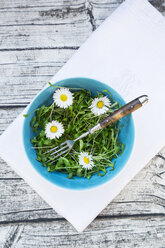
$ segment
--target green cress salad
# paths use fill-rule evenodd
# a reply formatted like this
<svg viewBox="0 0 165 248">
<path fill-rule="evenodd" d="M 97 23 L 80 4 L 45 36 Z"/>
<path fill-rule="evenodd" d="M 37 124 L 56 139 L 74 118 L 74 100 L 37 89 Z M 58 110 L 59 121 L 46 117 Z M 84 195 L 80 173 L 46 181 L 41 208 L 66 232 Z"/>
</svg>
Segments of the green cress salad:
<svg viewBox="0 0 165 248">
<path fill-rule="evenodd" d="M 92 135 L 90 134 L 86 137 L 76 142 L 72 150 L 58 158 L 58 160 L 54 162 L 54 157 L 44 153 L 50 149 L 59 145 L 66 140 L 72 140 L 76 138 L 98 123 L 102 119 L 114 111 L 121 107 L 119 103 L 114 101 L 110 93 L 106 89 L 102 92 L 98 92 L 96 96 L 93 96 L 91 92 L 84 89 L 76 89 L 54 86 L 49 83 L 52 87 L 56 87 L 52 101 L 54 102 L 49 106 L 43 105 L 35 111 L 35 115 L 32 117 L 31 126 L 36 136 L 31 141 L 37 154 L 37 159 L 42 165 L 46 167 L 49 172 L 57 171 L 68 174 L 68 178 L 72 178 L 75 176 L 89 178 L 96 173 L 100 176 L 104 176 L 108 169 L 113 170 L 115 163 L 111 161 L 124 151 L 124 145 L 119 140 L 119 135 L 121 127 L 116 123 L 96 132 Z M 24 116 L 28 117 L 30 114 Z M 108 97 L 104 94 L 107 93 Z M 50 160 L 50 162 L 45 162 Z"/>
</svg>

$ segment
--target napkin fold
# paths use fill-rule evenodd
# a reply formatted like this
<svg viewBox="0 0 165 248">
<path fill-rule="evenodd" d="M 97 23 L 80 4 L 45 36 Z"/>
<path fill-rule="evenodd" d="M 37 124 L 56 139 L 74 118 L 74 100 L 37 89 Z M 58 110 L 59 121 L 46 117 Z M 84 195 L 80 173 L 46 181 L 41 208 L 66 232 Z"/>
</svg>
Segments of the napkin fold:
<svg viewBox="0 0 165 248">
<path fill-rule="evenodd" d="M 165 21 L 161 14 L 146 0 L 127 0 L 109 17 L 103 23 L 88 39 L 75 54 L 51 80 L 52 83 L 65 78 L 76 77 L 87 77 L 99 80 L 113 87 L 127 102 L 143 94 L 149 94 L 150 103 L 133 114 L 135 126 L 135 142 L 133 151 L 129 160 L 124 168 L 114 179 L 103 185 L 93 189 L 82 191 L 76 191 L 64 189 L 52 184 L 44 179 L 34 170 L 26 156 L 24 149 L 22 140 L 23 114 L 27 112 L 27 107 L 0 137 L 0 155 L 30 186 L 57 212 L 65 218 L 80 232 L 84 230 L 89 224 L 123 188 L 146 164 L 165 144 L 165 134 L 164 130 L 165 122 L 165 114 L 161 112 L 165 104 L 165 99 L 164 95 L 165 89 L 165 51 L 164 47 L 165 41 Z"/>
</svg>

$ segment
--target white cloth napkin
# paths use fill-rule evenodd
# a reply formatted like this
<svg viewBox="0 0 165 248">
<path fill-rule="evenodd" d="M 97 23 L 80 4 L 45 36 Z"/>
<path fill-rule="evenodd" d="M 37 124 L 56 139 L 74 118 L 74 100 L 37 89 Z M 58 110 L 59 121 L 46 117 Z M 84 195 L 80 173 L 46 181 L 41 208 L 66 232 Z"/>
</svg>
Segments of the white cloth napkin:
<svg viewBox="0 0 165 248">
<path fill-rule="evenodd" d="M 134 117 L 136 137 L 133 151 L 131 156 L 125 167 L 114 179 L 102 186 L 86 191 L 74 191 L 61 188 L 50 183 L 43 178 L 35 171 L 26 157 L 22 141 L 23 113 L 26 113 L 27 109 L 25 109 L 3 134 L 0 138 L 0 155 L 31 187 L 35 189 L 44 200 L 61 215 L 65 218 L 80 232 L 84 230 L 87 226 L 143 167 L 165 144 L 165 115 L 164 111 L 165 103 L 165 51 L 164 47 L 165 43 L 165 21 L 161 14 L 145 0 L 127 0 L 99 27 L 81 47 L 69 61 L 56 75 L 51 81 L 52 83 L 65 78 L 72 77 L 87 77 L 96 79 L 108 84 L 122 95 L 126 102 L 142 94 L 149 94 L 150 102 L 146 106 L 134 113 Z"/>
</svg>

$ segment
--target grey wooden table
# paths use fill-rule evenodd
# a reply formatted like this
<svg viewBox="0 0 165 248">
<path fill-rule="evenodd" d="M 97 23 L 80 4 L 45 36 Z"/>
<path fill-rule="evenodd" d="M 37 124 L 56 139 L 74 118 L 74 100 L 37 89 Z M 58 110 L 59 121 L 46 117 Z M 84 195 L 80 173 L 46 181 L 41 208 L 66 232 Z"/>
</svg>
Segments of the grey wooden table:
<svg viewBox="0 0 165 248">
<path fill-rule="evenodd" d="M 25 248 L 40 247 L 96 247 L 120 247 L 165 247 L 165 148 L 150 161 L 150 162 L 125 188 L 113 201 L 82 234 L 78 234 L 70 224 L 55 212 L 21 179 L 14 172 L 4 161 L 0 160 L 0 247 L 6 248 L 9 247 Z M 23 109 L 42 88 L 49 79 L 56 73 L 103 20 L 112 13 L 122 0 L 78 0 L 74 1 L 70 0 L 0 0 L 0 6 L 0 118 L 0 132 L 2 133 L 7 127 Z M 165 0 L 156 0 L 151 2 L 160 12 L 165 13 Z"/>
</svg>

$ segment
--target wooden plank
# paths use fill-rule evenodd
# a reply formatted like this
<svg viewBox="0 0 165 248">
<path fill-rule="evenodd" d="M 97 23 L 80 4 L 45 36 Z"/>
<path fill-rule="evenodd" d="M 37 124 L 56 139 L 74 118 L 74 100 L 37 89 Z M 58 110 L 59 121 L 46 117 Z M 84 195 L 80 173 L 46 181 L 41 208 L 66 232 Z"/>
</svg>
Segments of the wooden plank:
<svg viewBox="0 0 165 248">
<path fill-rule="evenodd" d="M 157 1 L 159 0 L 150 0 L 150 3 L 159 11 L 164 15 L 165 15 L 165 0 Z"/>
<path fill-rule="evenodd" d="M 23 1 L 12 2 L 10 1 L 4 1 L 4 5 L 0 9 L 0 26 L 6 26 L 39 25 L 46 25 L 70 24 L 82 22 L 86 22 L 89 19 L 86 13 L 86 8 L 85 1 L 74 1 L 68 0 L 65 4 L 64 1 L 47 1 L 43 6 L 41 1 L 28 1 L 28 6 L 26 0 L 23 4 Z"/>
<path fill-rule="evenodd" d="M 62 1 L 56 2 L 58 1 L 47 2 L 44 6 L 40 5 L 40 1 L 28 1 L 28 5 L 23 3 L 23 1 L 17 1 L 17 3 L 12 4 L 9 6 L 5 6 L 9 1 L 5 1 L 4 6 L 0 8 L 0 26 L 16 26 L 39 25 L 37 26 L 46 25 L 71 24 L 76 23 L 85 22 L 89 20 L 86 12 L 86 8 L 85 1 L 74 1 L 74 2 L 70 0 L 65 3 Z"/>
<path fill-rule="evenodd" d="M 26 106 L 35 96 L 46 84 L 51 78 L 63 65 L 73 54 L 76 50 L 68 49 L 57 49 L 52 52 L 52 50 L 40 51 L 41 50 L 27 51 L 20 51 L 0 52 L 0 72 L 1 76 L 0 85 L 0 106 L 11 106 L 15 105 Z"/>
<path fill-rule="evenodd" d="M 136 176 L 114 200 L 101 214 L 101 216 L 112 216 L 135 215 L 165 214 L 165 196 L 164 192 L 165 186 L 165 169 L 164 171 L 165 162 L 164 158 L 165 154 L 165 148 L 160 153 L 162 157 L 156 157 Z M 6 165 L 1 159 L 0 164 L 0 187 L 1 191 L 0 198 L 0 222 L 9 222 L 25 220 L 32 220 L 42 218 L 48 219 L 53 218 L 60 218 L 36 193 Z M 4 109 L 0 109 L 0 130 L 3 131 L 22 110 L 23 108 L 8 108 Z"/>
<path fill-rule="evenodd" d="M 93 0 L 95 1 L 91 1 L 90 6 L 91 4 L 91 10 L 93 15 L 94 21 L 94 25 L 95 23 L 96 28 L 109 16 L 113 13 L 113 11 L 124 1 L 122 0 L 118 1 L 110 0 L 106 0 L 102 1 L 98 0 Z"/>
<path fill-rule="evenodd" d="M 15 1 L 11 0 L 1 0 L 1 9 L 19 9 L 32 8 L 41 7 L 43 8 L 48 7 L 48 6 L 53 8 L 57 7 L 61 8 L 70 7 L 76 7 L 80 5 L 80 6 L 85 3 L 85 0 L 78 0 L 74 1 L 70 0 L 55 0 L 57 1 L 51 0 L 46 0 L 48 1 L 43 0 L 39 0 L 35 1 L 31 0 L 28 0 L 28 3 L 27 0 L 19 0 Z"/>
<path fill-rule="evenodd" d="M 165 161 L 165 146 L 159 153 L 160 157 L 164 159 Z"/>
<path fill-rule="evenodd" d="M 164 191 L 165 185 L 164 181 L 165 177 L 165 171 L 163 175 L 161 168 L 165 165 L 161 158 L 156 157 L 154 161 L 139 173 L 124 189 L 103 211 L 100 216 L 110 217 L 125 216 L 148 216 L 156 214 L 165 214 L 165 198 Z M 46 220 L 55 219 L 61 217 L 53 211 L 24 181 L 18 178 L 9 178 L 6 172 L 6 178 L 4 177 L 0 179 L 1 196 L 0 197 L 0 223 L 9 223 L 25 221 L 36 220 L 42 218 Z"/>
<path fill-rule="evenodd" d="M 38 42 L 44 42 L 44 37 L 40 37 L 46 32 L 50 32 L 45 25 L 36 35 L 36 29 L 40 28 L 31 24 L 29 28 L 35 37 L 35 41 L 30 39 L 28 42 L 26 36 L 27 34 L 25 25 L 15 27 L 20 34 L 23 28 L 26 34 L 20 38 L 13 37 L 13 34 L 9 35 L 8 30 L 4 27 L 0 27 L 5 33 L 6 37 L 12 38 L 9 47 L 5 40 L 6 49 L 10 49 L 10 46 L 14 46 L 14 49 L 25 49 L 37 49 L 35 50 L 16 51 L 18 50 L 0 52 L 0 71 L 1 75 L 0 86 L 1 90 L 0 93 L 0 106 L 10 106 L 17 105 L 26 106 L 35 96 L 45 84 L 62 66 L 73 54 L 75 50 L 76 46 L 68 48 L 68 39 L 66 40 L 67 44 L 66 49 L 59 49 L 51 50 L 52 46 L 64 45 L 62 40 L 65 39 L 65 34 L 63 37 L 63 23 L 65 19 L 67 25 L 75 26 L 75 25 L 72 21 L 77 23 L 79 17 L 82 21 L 86 20 L 87 22 L 91 21 L 91 25 L 95 21 L 104 20 L 119 4 L 119 2 L 113 1 L 104 1 L 104 2 L 95 0 L 85 5 L 88 13 L 88 17 L 89 21 L 87 20 L 85 11 L 79 10 L 80 6 L 84 6 L 84 1 L 79 1 L 72 5 L 74 10 L 73 12 L 72 10 L 62 17 L 53 17 L 54 22 L 60 27 L 59 35 L 57 40 L 48 41 L 49 37 L 46 33 L 46 38 L 50 46 L 45 46 L 46 50 L 42 50 L 43 46 L 41 48 Z M 73 30 L 66 26 L 66 34 L 70 36 L 71 40 L 76 40 L 78 46 L 81 45 L 82 41 L 78 40 L 79 34 L 76 33 L 80 27 L 76 26 L 77 30 Z M 21 11 L 16 12 L 10 0 L 7 5 L 11 4 L 10 8 L 12 13 L 15 13 L 15 18 L 20 15 L 25 16 L 27 23 L 29 17 Z M 16 4 L 16 8 L 28 9 L 24 2 L 18 1 Z M 60 10 L 63 10 L 63 2 L 57 1 L 54 7 Z M 22 17 L 20 17 L 20 21 L 16 19 L 10 16 L 9 20 L 16 24 L 21 24 L 20 22 Z M 30 8 L 37 9 L 39 5 L 35 6 L 34 2 L 30 1 Z M 84 25 L 84 29 L 89 31 L 86 37 L 91 33 L 91 26 L 86 28 Z M 1 20 L 5 21 L 7 16 L 7 10 L 2 9 L 2 12 L 6 11 L 6 14 Z M 21 48 L 20 44 L 21 40 L 27 47 Z M 45 15 L 43 23 L 51 17 Z M 34 13 L 27 9 L 27 13 L 31 13 L 31 19 Z M 41 1 L 42 10 L 48 7 L 42 6 L 43 2 Z M 13 27 L 11 26 L 9 28 L 13 33 Z M 160 2 L 159 8 L 164 5 Z M 51 0 L 49 4 L 51 8 L 52 6 Z M 35 43 L 35 47 L 32 47 L 32 43 Z M 3 40 L 1 47 L 3 50 Z M 15 48 L 14 41 L 17 43 Z M 35 16 L 34 21 L 38 19 Z M 31 47 L 29 47 L 28 43 L 29 41 Z M 93 18 L 93 21 L 89 20 Z M 93 25 L 97 25 L 95 22 Z M 7 4 L 5 0 L 5 4 Z"/>
<path fill-rule="evenodd" d="M 40 0 L 36 2 L 31 0 L 28 1 L 28 6 L 26 0 L 23 1 L 19 0 L 13 3 L 13 1 L 9 0 L 6 1 L 2 0 L 3 4 L 0 11 L 0 25 L 18 25 L 27 24 L 25 25 L 34 24 L 41 24 L 45 25 L 50 24 L 54 24 L 58 22 L 69 23 L 75 21 L 79 21 L 80 16 L 86 20 L 87 16 L 86 13 L 90 14 L 89 9 L 91 13 L 96 21 L 101 23 L 104 19 L 110 15 L 124 0 L 117 1 L 113 0 L 96 0 L 88 1 L 82 0 L 72 1 L 70 0 L 66 1 L 58 0 L 56 1 L 50 0 L 45 3 L 45 1 Z M 150 0 L 150 3 L 156 7 L 159 11 L 165 14 L 165 1 Z M 9 20 L 6 24 L 6 17 Z"/>
<path fill-rule="evenodd" d="M 91 32 L 91 26 L 89 22 L 77 22 L 73 24 L 57 25 L 46 25 L 40 26 L 36 25 L 24 26 L 0 26 L 0 34 L 2 38 L 1 41 L 0 51 L 18 50 L 22 50 L 49 49 L 53 49 L 69 47 L 70 48 L 77 49 L 87 38 Z"/>
<path fill-rule="evenodd" d="M 2 38 L 1 40 L 0 51 L 7 50 L 25 50 L 44 49 L 51 48 L 51 49 L 67 47 L 76 48 L 86 40 L 92 30 L 90 20 L 87 9 L 85 3 L 78 3 L 72 6 L 71 1 L 65 6 L 61 0 L 61 5 L 59 8 L 59 4 L 55 4 L 53 9 L 49 6 L 39 7 L 38 2 L 36 8 L 33 3 L 33 7 L 25 5 L 24 7 L 20 0 L 21 8 L 21 12 L 19 5 L 13 8 L 9 7 L 9 9 L 3 7 L 0 12 L 0 33 Z M 6 23 L 6 16 L 9 21 Z"/>
<path fill-rule="evenodd" d="M 129 220 L 126 218 L 113 218 L 109 219 L 105 218 L 95 220 L 82 234 L 78 234 L 68 222 L 64 221 L 56 221 L 52 220 L 49 222 L 26 223 L 26 226 L 24 223 L 10 226 L 8 225 L 0 227 L 0 235 L 6 238 L 1 239 L 0 243 L 1 247 L 15 247 L 19 248 L 26 247 L 26 248 L 37 247 L 43 248 L 48 247 L 61 247 L 65 248 L 72 247 L 79 247 L 84 248 L 88 247 L 93 248 L 103 248 L 112 247 L 118 248 L 125 247 L 130 248 L 128 247 L 163 248 L 165 243 L 165 238 L 164 234 L 165 230 L 165 216 L 153 216 L 141 219 L 134 217 L 129 218 Z"/>
<path fill-rule="evenodd" d="M 4 162 L 0 157 L 0 180 L 2 180 L 2 178 L 5 178 L 5 180 L 9 179 L 9 180 L 13 178 L 19 178 L 19 176 L 11 169 L 12 168 L 5 163 L 7 162 Z"/>
<path fill-rule="evenodd" d="M 0 107 L 0 134 L 9 126 L 16 117 L 20 114 L 23 109 L 24 108 L 7 108 L 1 109 Z"/>
<path fill-rule="evenodd" d="M 109 15 L 113 13 L 113 11 L 124 1 L 122 0 L 117 1 L 113 0 L 103 0 L 105 1 L 97 0 L 93 0 L 89 3 L 91 4 L 91 8 L 93 15 L 94 19 L 94 23 L 97 28 Z M 165 0 L 160 1 L 156 0 L 150 0 L 149 2 L 164 15 L 165 15 Z"/>
</svg>

